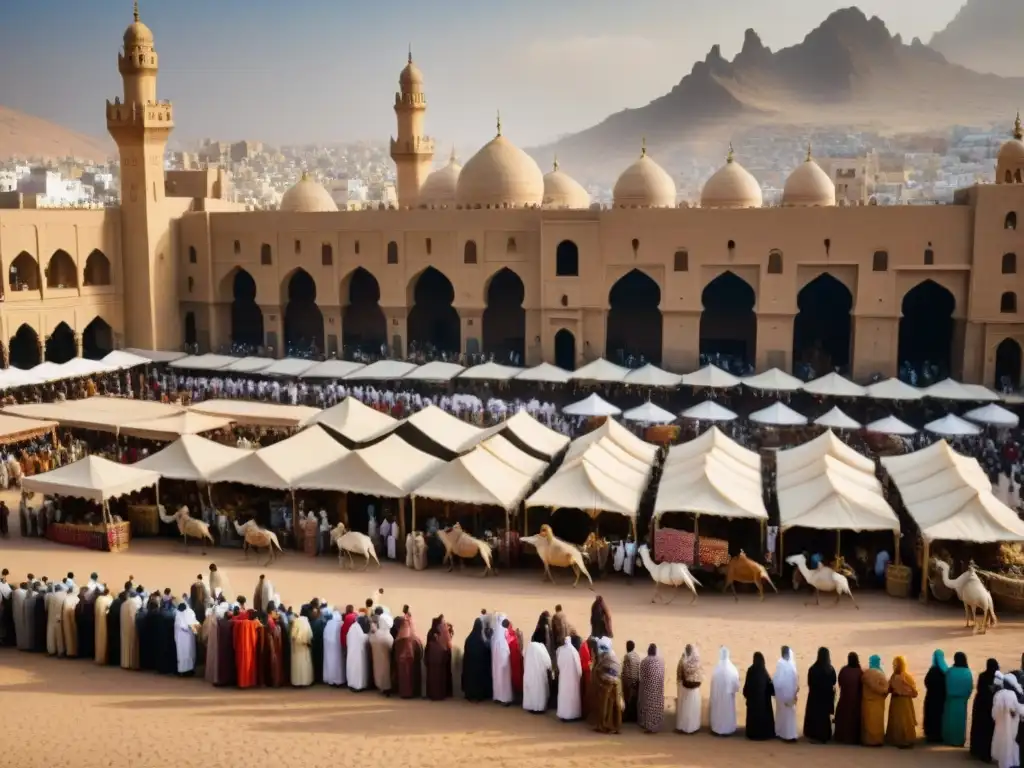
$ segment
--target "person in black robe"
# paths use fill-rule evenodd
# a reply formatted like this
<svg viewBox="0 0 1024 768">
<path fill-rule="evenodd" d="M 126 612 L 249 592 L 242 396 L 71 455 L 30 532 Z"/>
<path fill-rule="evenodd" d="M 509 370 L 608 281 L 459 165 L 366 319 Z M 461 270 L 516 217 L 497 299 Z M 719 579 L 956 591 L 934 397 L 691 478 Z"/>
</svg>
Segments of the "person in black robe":
<svg viewBox="0 0 1024 768">
<path fill-rule="evenodd" d="M 7 586 L 5 590 L 6 596 L 0 599 L 0 646 L 12 647 L 16 646 L 16 641 L 13 612 L 13 592 L 7 582 L 9 571 L 5 568 L 0 575 L 0 582 Z M 7 531 L 0 531 L 5 536 Z"/>
<path fill-rule="evenodd" d="M 943 744 L 943 736 L 942 729 L 946 696 L 946 673 L 948 669 L 942 650 L 936 650 L 933 655 L 933 662 L 925 677 L 924 683 L 926 691 L 923 707 L 923 729 L 926 742 L 934 744 Z"/>
<path fill-rule="evenodd" d="M 160 617 L 160 605 L 159 598 L 155 595 L 148 601 L 144 612 L 140 611 L 137 615 L 137 634 L 139 643 L 140 663 L 140 670 L 154 672 L 158 669 L 158 648 Z"/>
<path fill-rule="evenodd" d="M 217 621 L 217 645 L 216 649 L 217 655 L 215 686 L 234 686 L 237 681 L 237 673 L 234 650 L 233 613 L 228 613 Z"/>
<path fill-rule="evenodd" d="M 34 651 L 42 653 L 46 653 L 47 623 L 46 601 L 45 599 L 47 592 L 43 590 L 38 593 L 38 598 L 35 602 L 33 615 L 34 627 L 35 631 L 34 636 Z"/>
<path fill-rule="evenodd" d="M 808 671 L 808 693 L 803 730 L 805 737 L 817 743 L 826 743 L 832 739 L 832 717 L 835 711 L 835 689 L 837 682 L 837 675 L 831 663 L 830 654 L 828 648 L 819 648 L 817 659 Z"/>
<path fill-rule="evenodd" d="M 774 694 L 774 687 L 763 656 L 760 652 L 755 652 L 752 664 L 747 671 L 743 689 L 743 695 L 746 701 L 746 719 L 745 734 L 748 739 L 758 741 L 775 739 L 775 725 L 772 701 Z"/>
<path fill-rule="evenodd" d="M 838 676 L 838 684 L 840 691 L 839 701 L 835 713 L 835 727 L 834 738 L 840 744 L 856 745 L 860 743 L 862 698 L 862 672 L 858 655 L 852 651 L 848 656 L 848 663 L 840 672 Z"/>
<path fill-rule="evenodd" d="M 314 670 L 314 684 L 322 684 L 323 678 L 324 633 L 327 623 L 327 619 L 323 616 L 318 608 L 314 608 L 311 612 L 310 624 L 313 635 L 313 639 L 311 645 L 311 652 Z"/>
<path fill-rule="evenodd" d="M 106 617 L 107 629 L 107 665 L 120 667 L 120 652 L 121 648 L 120 625 L 121 607 L 126 598 L 126 591 L 121 591 L 112 602 Z"/>
<path fill-rule="evenodd" d="M 490 644 L 484 634 L 483 622 L 481 618 L 477 618 L 470 633 L 464 642 L 463 657 L 462 678 L 461 685 L 466 699 L 471 702 L 491 701 L 493 692 Z"/>
<path fill-rule="evenodd" d="M 177 652 L 175 638 L 175 618 L 177 611 L 173 600 L 164 599 L 162 603 L 158 615 L 156 635 L 157 647 L 157 673 L 164 675 L 177 675 Z"/>
<path fill-rule="evenodd" d="M 997 660 L 989 658 L 987 662 L 985 671 L 978 675 L 976 691 L 972 708 L 969 749 L 971 756 L 986 763 L 991 762 L 991 755 L 992 739 L 994 731 L 994 721 L 992 715 L 992 708 L 994 693 L 992 689 L 994 684 L 995 674 L 1000 669 Z"/>
<path fill-rule="evenodd" d="M 95 657 L 95 601 L 100 593 L 98 589 L 89 590 L 83 587 L 80 591 L 80 599 L 75 608 L 78 658 L 85 659 L 92 661 Z"/>
</svg>

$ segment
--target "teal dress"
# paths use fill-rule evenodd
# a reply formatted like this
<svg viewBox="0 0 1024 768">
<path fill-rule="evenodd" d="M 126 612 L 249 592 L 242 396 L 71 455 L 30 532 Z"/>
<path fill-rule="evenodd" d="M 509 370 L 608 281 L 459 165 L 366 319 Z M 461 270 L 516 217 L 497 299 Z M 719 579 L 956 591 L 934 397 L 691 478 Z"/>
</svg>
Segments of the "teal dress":
<svg viewBox="0 0 1024 768">
<path fill-rule="evenodd" d="M 943 715 L 942 728 L 943 743 L 950 746 L 963 747 L 966 742 L 966 729 L 968 706 L 968 702 L 973 691 L 973 677 L 969 668 L 954 666 L 949 668 L 946 674 L 946 697 Z"/>
</svg>

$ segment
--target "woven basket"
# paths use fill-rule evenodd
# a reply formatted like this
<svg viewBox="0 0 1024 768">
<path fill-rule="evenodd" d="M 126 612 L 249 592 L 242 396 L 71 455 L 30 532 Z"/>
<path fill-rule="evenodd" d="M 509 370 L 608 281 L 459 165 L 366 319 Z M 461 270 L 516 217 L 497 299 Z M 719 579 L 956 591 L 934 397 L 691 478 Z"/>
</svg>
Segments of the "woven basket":
<svg viewBox="0 0 1024 768">
<path fill-rule="evenodd" d="M 107 549 L 111 552 L 118 552 L 128 550 L 131 537 L 131 523 L 124 521 L 106 526 Z"/>
<path fill-rule="evenodd" d="M 1001 610 L 1005 610 L 1016 613 L 1024 612 L 1024 581 L 993 574 L 988 576 L 988 585 L 995 604 Z"/>
<path fill-rule="evenodd" d="M 886 570 L 886 592 L 891 596 L 901 598 L 908 598 L 910 594 L 912 572 L 909 566 L 889 564 Z"/>
</svg>

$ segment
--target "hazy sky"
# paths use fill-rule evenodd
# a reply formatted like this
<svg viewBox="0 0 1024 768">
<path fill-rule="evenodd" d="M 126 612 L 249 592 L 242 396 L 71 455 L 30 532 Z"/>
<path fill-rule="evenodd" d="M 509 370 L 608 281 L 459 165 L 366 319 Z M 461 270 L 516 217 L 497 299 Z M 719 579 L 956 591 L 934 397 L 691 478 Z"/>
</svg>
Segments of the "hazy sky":
<svg viewBox="0 0 1024 768">
<path fill-rule="evenodd" d="M 493 136 L 496 109 L 501 109 L 506 136 L 525 147 L 592 125 L 613 111 L 642 105 L 671 89 L 716 42 L 728 58 L 738 52 L 746 28 L 754 28 L 773 50 L 796 43 L 835 9 L 851 4 L 830 0 L 436 0 L 368 2 L 364 0 L 141 0 L 141 18 L 154 30 L 161 66 L 158 94 L 175 102 L 177 133 L 181 138 L 259 139 L 274 143 L 321 142 L 361 139 L 385 140 L 394 130 L 393 97 L 409 43 L 424 74 L 428 102 L 427 133 L 443 141 L 475 146 Z M 132 20 L 129 0 L 0 0 L 0 102 L 94 135 L 104 135 L 103 101 L 121 93 L 115 61 L 124 28 Z M 965 0 L 860 0 L 864 13 L 883 17 L 891 31 L 927 40 L 953 17 Z"/>
</svg>

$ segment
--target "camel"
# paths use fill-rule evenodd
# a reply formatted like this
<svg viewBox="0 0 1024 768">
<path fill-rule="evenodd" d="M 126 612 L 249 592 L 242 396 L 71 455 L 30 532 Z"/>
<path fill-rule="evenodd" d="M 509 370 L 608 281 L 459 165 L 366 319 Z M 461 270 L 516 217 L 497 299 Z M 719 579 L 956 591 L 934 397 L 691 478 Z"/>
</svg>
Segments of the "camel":
<svg viewBox="0 0 1024 768">
<path fill-rule="evenodd" d="M 447 562 L 449 573 L 453 570 L 455 557 L 462 559 L 471 559 L 479 554 L 485 565 L 484 578 L 490 573 L 498 573 L 492 566 L 492 549 L 489 544 L 464 532 L 460 524 L 456 524 L 448 529 L 439 529 L 436 534 L 445 547 L 445 555 L 441 564 Z"/>
<path fill-rule="evenodd" d="M 650 574 L 656 585 L 656 589 L 651 601 L 653 604 L 660 595 L 660 586 L 664 585 L 674 587 L 672 595 L 666 604 L 672 603 L 680 585 L 685 585 L 692 593 L 691 605 L 696 602 L 697 598 L 696 586 L 703 586 L 692 576 L 687 565 L 680 563 L 655 563 L 651 557 L 648 546 L 644 544 L 639 547 L 638 552 L 643 562 L 645 568 Z"/>
<path fill-rule="evenodd" d="M 759 593 L 760 601 L 764 601 L 764 593 L 763 582 L 767 582 L 777 594 L 778 591 L 764 566 L 748 558 L 742 549 L 739 554 L 731 558 L 726 568 L 726 579 L 723 592 L 731 588 L 736 602 L 740 601 L 735 588 L 735 583 L 749 583 L 755 585 Z"/>
<path fill-rule="evenodd" d="M 165 515 L 165 506 L 158 504 L 157 509 L 161 521 L 166 524 L 177 524 L 178 529 L 183 538 L 186 549 L 189 537 L 201 540 L 204 544 L 207 539 L 211 544 L 215 543 L 208 525 L 203 521 L 190 517 L 189 506 L 183 505 L 172 515 Z"/>
<path fill-rule="evenodd" d="M 844 576 L 855 585 L 859 587 L 859 580 L 858 576 L 851 566 L 849 566 L 841 556 L 836 556 L 829 565 L 832 570 Z M 793 572 L 792 582 L 794 591 L 797 591 L 806 583 L 800 571 L 797 570 Z"/>
<path fill-rule="evenodd" d="M 820 592 L 835 592 L 836 596 L 835 604 L 838 605 L 841 595 L 846 594 L 850 596 L 855 608 L 859 610 L 850 588 L 848 579 L 827 566 L 820 565 L 813 571 L 807 568 L 806 557 L 802 554 L 796 554 L 787 558 L 786 562 L 797 567 L 805 581 L 815 589 L 815 604 L 820 604 L 819 598 Z"/>
<path fill-rule="evenodd" d="M 234 524 L 237 534 L 243 537 L 243 551 L 246 558 L 250 547 L 257 550 L 257 563 L 258 561 L 258 551 L 263 548 L 268 549 L 268 565 L 274 561 L 275 557 L 274 548 L 283 553 L 275 533 L 259 526 L 255 520 L 249 520 L 242 526 L 234 519 Z"/>
<path fill-rule="evenodd" d="M 354 561 L 353 554 L 358 554 L 365 559 L 364 571 L 368 569 L 368 565 L 371 560 L 376 562 L 379 569 L 381 565 L 375 551 L 372 541 L 368 535 L 354 531 L 347 531 L 344 523 L 339 523 L 330 533 L 331 542 L 338 550 L 338 559 L 339 565 L 343 565 L 343 555 L 348 554 L 350 568 L 354 568 Z"/>
<path fill-rule="evenodd" d="M 576 547 L 554 536 L 552 529 L 548 524 L 544 524 L 537 535 L 521 537 L 520 541 L 534 546 L 544 566 L 545 570 L 544 579 L 550 579 L 554 585 L 555 581 L 549 567 L 571 567 L 575 575 L 574 589 L 578 584 L 581 573 L 587 577 L 592 592 L 593 588 L 592 579 L 586 567 L 583 553 Z"/>
<path fill-rule="evenodd" d="M 973 633 L 979 632 L 975 613 L 980 609 L 983 615 L 981 633 L 985 634 L 989 625 L 995 626 L 997 622 L 992 596 L 979 577 L 972 566 L 954 580 L 949 579 L 950 565 L 939 559 L 932 559 L 932 565 L 940 572 L 943 584 L 948 588 L 954 590 L 964 605 L 966 622 L 966 627 L 973 627 Z"/>
</svg>

